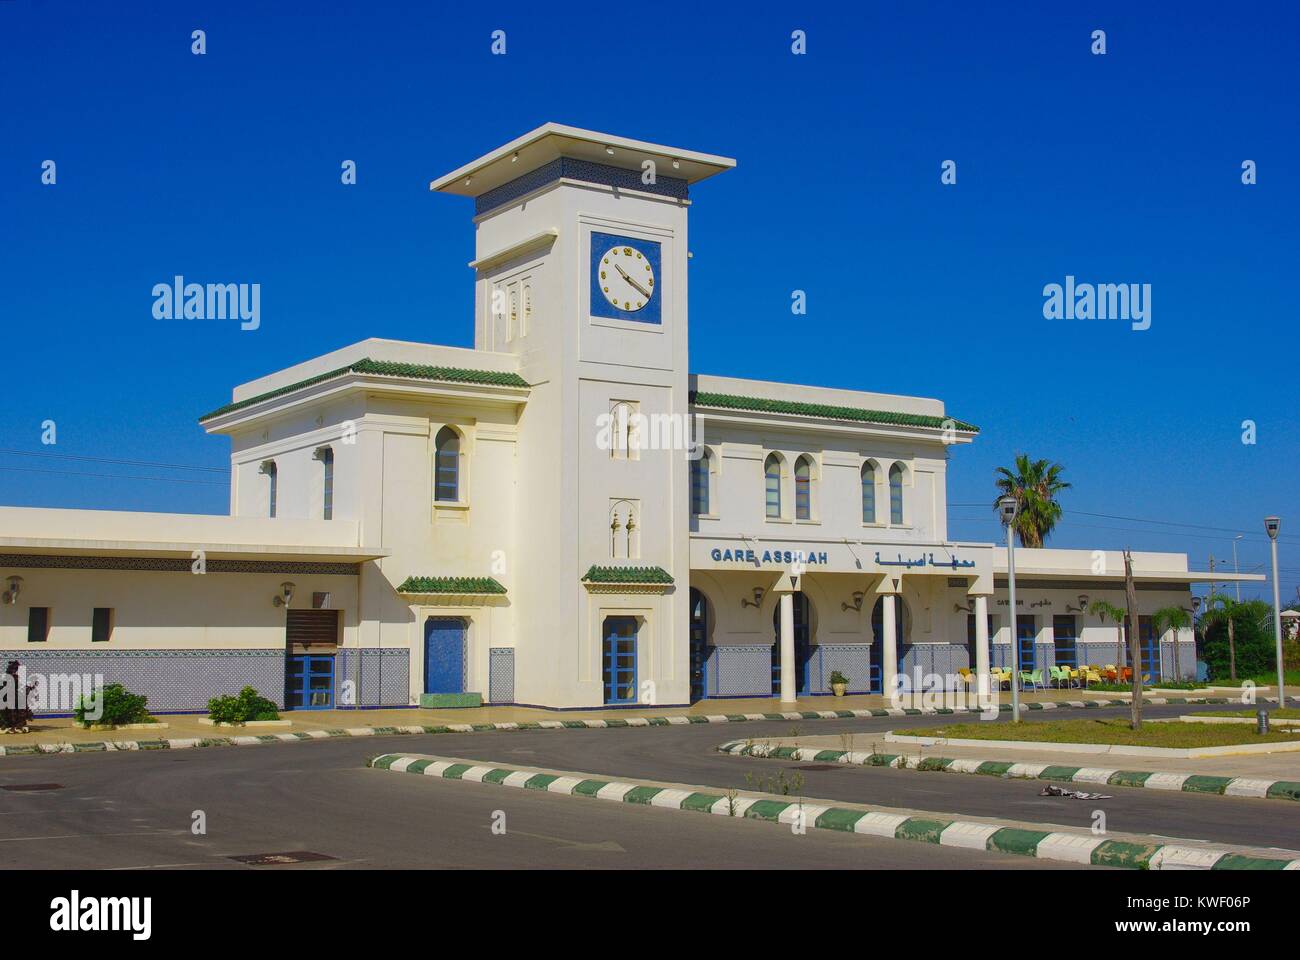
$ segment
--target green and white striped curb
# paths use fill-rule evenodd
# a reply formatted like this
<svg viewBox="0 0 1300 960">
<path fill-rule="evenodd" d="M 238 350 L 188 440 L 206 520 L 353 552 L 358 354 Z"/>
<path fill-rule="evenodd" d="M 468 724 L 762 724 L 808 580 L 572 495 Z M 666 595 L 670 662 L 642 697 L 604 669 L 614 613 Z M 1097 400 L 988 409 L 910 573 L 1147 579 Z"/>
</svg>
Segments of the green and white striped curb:
<svg viewBox="0 0 1300 960">
<path fill-rule="evenodd" d="M 20 756 L 50 754 L 176 749 L 221 746 L 239 746 L 348 737 L 484 732 L 526 730 L 593 729 L 792 720 L 859 719 L 983 712 L 977 707 L 948 708 L 889 708 L 732 714 L 680 715 L 580 720 L 559 720 L 345 728 L 274 734 L 203 738 L 99 741 L 82 743 L 64 742 L 0 746 L 0 756 Z M 1095 701 L 1049 701 L 1022 703 L 1022 710 L 1091 709 L 1129 705 L 1127 700 L 1099 700 Z M 1149 699 L 1143 702 L 1153 705 L 1233 702 L 1223 698 L 1191 698 L 1187 699 Z M 999 711 L 1010 712 L 1010 704 L 999 704 Z"/>
<path fill-rule="evenodd" d="M 719 746 L 718 752 L 750 757 L 935 771 L 1130 787 L 1254 798 L 1300 800 L 1300 782 L 1169 772 L 1138 771 L 1023 762 L 947 758 L 943 757 L 782 747 L 731 740 Z"/>
<path fill-rule="evenodd" d="M 493 784 L 564 795 L 793 825 L 802 814 L 805 826 L 864 835 L 1015 854 L 1075 864 L 1151 869 L 1205 869 L 1300 870 L 1300 852 L 1280 851 L 1284 857 L 1263 857 L 1240 847 L 1169 843 L 1147 837 L 1108 839 L 1084 833 L 1031 829 L 995 821 L 969 821 L 835 806 L 822 800 L 794 801 L 717 793 L 704 789 L 670 787 L 580 775 L 541 772 L 448 758 L 395 754 L 378 755 L 367 764 L 373 768 L 437 778 Z"/>
</svg>

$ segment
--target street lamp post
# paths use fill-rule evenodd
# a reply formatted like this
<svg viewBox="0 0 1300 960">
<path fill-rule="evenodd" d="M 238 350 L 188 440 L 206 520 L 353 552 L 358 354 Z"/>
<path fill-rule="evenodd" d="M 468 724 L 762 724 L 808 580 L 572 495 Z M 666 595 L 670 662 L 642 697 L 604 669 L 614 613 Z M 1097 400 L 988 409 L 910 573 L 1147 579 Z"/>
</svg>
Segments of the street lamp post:
<svg viewBox="0 0 1300 960">
<path fill-rule="evenodd" d="M 1279 709 L 1285 708 L 1284 668 L 1282 634 L 1280 614 L 1280 595 L 1278 575 L 1278 565 L 1277 542 L 1280 526 L 1280 519 L 1276 516 L 1265 517 L 1265 527 L 1271 543 L 1273 608 L 1278 679 L 1278 699 Z"/>
<path fill-rule="evenodd" d="M 1237 541 L 1243 539 L 1243 535 L 1238 535 L 1232 540 L 1233 551 L 1234 573 L 1239 575 L 1239 568 L 1237 550 Z M 1240 585 L 1240 580 L 1235 581 L 1236 600 L 1239 604 L 1241 602 Z"/>
<path fill-rule="evenodd" d="M 1020 723 L 1019 707 L 1020 664 L 1016 599 L 1014 548 L 1014 522 L 1018 513 L 1019 504 L 1014 496 L 1006 495 L 998 499 L 999 514 L 1007 532 L 1008 578 L 1012 666 L 1010 687 L 1012 696 L 1012 723 Z"/>
</svg>

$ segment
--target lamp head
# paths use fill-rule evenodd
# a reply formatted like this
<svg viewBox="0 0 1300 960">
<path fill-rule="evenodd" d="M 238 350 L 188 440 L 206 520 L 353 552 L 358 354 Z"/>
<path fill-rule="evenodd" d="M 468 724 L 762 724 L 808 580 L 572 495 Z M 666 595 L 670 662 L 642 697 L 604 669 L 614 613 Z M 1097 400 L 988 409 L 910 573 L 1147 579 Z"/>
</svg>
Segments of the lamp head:
<svg viewBox="0 0 1300 960">
<path fill-rule="evenodd" d="M 1014 522 L 1018 513 L 1019 507 L 1018 501 L 1015 497 L 1007 494 L 997 500 L 999 513 L 1001 521 L 1004 525 L 1009 525 Z"/>
<path fill-rule="evenodd" d="M 1272 540 L 1276 540 L 1280 529 L 1280 518 L 1276 516 L 1270 516 L 1265 518 L 1265 527 L 1269 537 Z"/>
<path fill-rule="evenodd" d="M 286 581 L 280 584 L 280 593 L 273 598 L 273 605 L 278 607 L 281 606 L 288 606 L 292 599 L 295 587 L 295 583 Z"/>
</svg>

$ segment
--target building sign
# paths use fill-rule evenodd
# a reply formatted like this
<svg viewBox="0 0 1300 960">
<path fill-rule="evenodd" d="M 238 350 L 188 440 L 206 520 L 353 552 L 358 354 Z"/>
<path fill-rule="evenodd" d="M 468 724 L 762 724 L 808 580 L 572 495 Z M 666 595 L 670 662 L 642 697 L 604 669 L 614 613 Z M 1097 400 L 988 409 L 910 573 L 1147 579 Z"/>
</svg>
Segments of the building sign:
<svg viewBox="0 0 1300 960">
<path fill-rule="evenodd" d="M 725 549 L 713 548 L 710 553 L 710 558 L 716 562 L 732 562 L 749 565 L 758 564 L 776 564 L 787 565 L 798 563 L 824 565 L 828 563 L 828 555 L 826 551 L 780 550 L 765 550 L 760 554 L 752 549 Z"/>
</svg>

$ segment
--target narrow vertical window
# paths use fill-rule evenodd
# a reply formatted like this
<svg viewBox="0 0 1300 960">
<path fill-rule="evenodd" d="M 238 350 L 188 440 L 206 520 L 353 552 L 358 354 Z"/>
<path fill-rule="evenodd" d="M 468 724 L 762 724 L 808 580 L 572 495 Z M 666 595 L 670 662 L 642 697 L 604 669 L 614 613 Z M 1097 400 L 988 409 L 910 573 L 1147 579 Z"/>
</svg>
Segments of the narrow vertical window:
<svg viewBox="0 0 1300 960">
<path fill-rule="evenodd" d="M 710 514 L 710 466 L 711 458 L 708 450 L 702 450 L 700 458 L 691 462 L 691 481 L 692 513 L 697 516 Z"/>
<path fill-rule="evenodd" d="M 48 638 L 49 620 L 49 607 L 30 607 L 29 612 L 29 618 L 27 640 L 31 643 L 45 642 Z"/>
<path fill-rule="evenodd" d="M 801 457 L 796 461 L 795 472 L 795 503 L 796 519 L 806 520 L 811 519 L 812 487 L 812 474 L 810 460 L 806 457 Z"/>
<path fill-rule="evenodd" d="M 766 498 L 766 517 L 771 518 L 781 518 L 781 467 L 780 460 L 774 453 L 766 458 L 764 469 Z"/>
<path fill-rule="evenodd" d="M 531 327 L 532 313 L 532 296 L 530 284 L 524 284 L 522 291 L 522 318 L 520 328 L 520 336 L 523 337 L 527 335 Z"/>
<path fill-rule="evenodd" d="M 93 608 L 91 642 L 108 642 L 111 637 L 113 626 L 113 608 Z"/>
<path fill-rule="evenodd" d="M 460 462 L 459 435 L 452 427 L 443 427 L 436 436 L 435 443 L 435 500 L 441 502 L 459 502 L 459 474 Z"/>
<path fill-rule="evenodd" d="M 876 472 L 873 464 L 869 462 L 862 464 L 861 475 L 862 519 L 863 523 L 876 523 L 875 487 L 876 481 Z"/>
<path fill-rule="evenodd" d="M 275 518 L 277 514 L 278 482 L 278 469 L 274 460 L 268 460 L 261 464 L 260 472 L 268 477 L 269 484 L 268 495 L 268 518 Z"/>
<path fill-rule="evenodd" d="M 890 468 L 889 475 L 890 501 L 890 524 L 900 525 L 904 522 L 903 499 L 903 471 L 901 466 L 896 463 Z"/>
<path fill-rule="evenodd" d="M 316 449 L 315 458 L 321 462 L 323 469 L 322 514 L 323 519 L 328 520 L 332 519 L 333 511 L 334 476 L 334 455 L 331 447 L 326 446 Z"/>
</svg>

